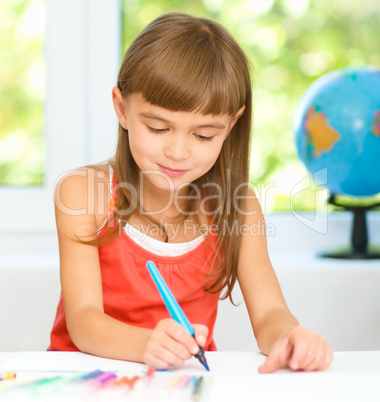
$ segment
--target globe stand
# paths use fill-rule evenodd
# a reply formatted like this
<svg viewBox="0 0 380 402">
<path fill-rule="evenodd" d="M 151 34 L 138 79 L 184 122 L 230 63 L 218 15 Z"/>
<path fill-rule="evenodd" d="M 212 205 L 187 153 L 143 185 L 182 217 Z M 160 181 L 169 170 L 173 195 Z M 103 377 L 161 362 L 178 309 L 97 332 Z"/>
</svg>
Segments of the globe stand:
<svg viewBox="0 0 380 402">
<path fill-rule="evenodd" d="M 345 205 L 341 204 L 336 201 L 335 195 L 329 195 L 328 203 L 342 208 L 345 210 L 353 212 L 353 220 L 351 238 L 351 247 L 339 251 L 322 253 L 320 256 L 325 258 L 348 259 L 380 259 L 380 248 L 374 248 L 368 247 L 368 232 L 367 227 L 366 212 L 376 207 L 380 206 L 380 203 L 373 204 L 368 206 L 360 206 L 362 207 Z"/>
</svg>

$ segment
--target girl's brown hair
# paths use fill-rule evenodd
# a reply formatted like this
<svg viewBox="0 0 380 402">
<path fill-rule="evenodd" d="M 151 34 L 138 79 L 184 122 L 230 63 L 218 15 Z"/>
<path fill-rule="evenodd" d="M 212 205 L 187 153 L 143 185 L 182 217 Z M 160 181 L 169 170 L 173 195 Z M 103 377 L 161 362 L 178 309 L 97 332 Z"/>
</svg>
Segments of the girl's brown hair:
<svg viewBox="0 0 380 402">
<path fill-rule="evenodd" d="M 226 287 L 223 299 L 230 296 L 237 277 L 238 258 L 241 239 L 238 229 L 245 219 L 239 211 L 244 210 L 243 197 L 238 197 L 234 204 L 232 198 L 234 191 L 241 184 L 248 183 L 249 149 L 251 125 L 252 96 L 249 63 L 244 53 L 231 35 L 217 22 L 202 18 L 198 18 L 179 13 L 170 13 L 161 16 L 148 25 L 137 37 L 126 52 L 121 65 L 117 84 L 124 98 L 131 94 L 140 93 L 147 102 L 173 111 L 195 111 L 206 114 L 235 116 L 241 107 L 245 104 L 245 110 L 226 139 L 216 162 L 209 172 L 192 183 L 199 189 L 204 188 L 203 198 L 207 198 L 208 209 L 212 214 L 212 221 L 220 230 L 214 253 L 214 262 L 218 261 L 219 266 L 214 266 L 214 278 L 206 290 L 215 293 Z M 129 146 L 128 132 L 119 124 L 119 135 L 114 167 L 118 183 L 128 183 L 136 188 L 139 174 L 139 169 L 132 156 Z M 117 208 L 113 217 L 113 223 L 120 219 L 120 225 L 125 226 L 129 215 L 124 215 L 119 211 L 136 210 L 141 211 L 128 190 L 120 186 L 117 191 Z M 109 229 L 97 239 L 99 245 L 112 240 L 121 232 L 109 225 Z M 188 204 L 188 211 L 193 210 L 195 205 Z M 222 203 L 218 189 L 222 189 L 223 197 Z M 215 257 L 222 252 L 222 260 Z M 214 184 L 205 186 L 208 182 Z"/>
</svg>

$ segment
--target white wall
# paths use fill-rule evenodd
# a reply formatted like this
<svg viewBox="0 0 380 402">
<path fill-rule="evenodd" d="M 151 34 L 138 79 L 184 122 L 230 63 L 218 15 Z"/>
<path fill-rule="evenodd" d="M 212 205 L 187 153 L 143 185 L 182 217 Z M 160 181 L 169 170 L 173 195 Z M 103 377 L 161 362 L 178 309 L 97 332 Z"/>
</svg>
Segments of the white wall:
<svg viewBox="0 0 380 402">
<path fill-rule="evenodd" d="M 289 306 L 301 323 L 322 333 L 331 343 L 335 350 L 380 350 L 380 260 L 366 261 L 347 261 L 321 260 L 315 257 L 315 250 L 334 248 L 346 243 L 350 230 L 350 217 L 344 214 L 329 216 L 329 230 L 327 234 L 322 235 L 300 225 L 291 216 L 271 215 L 267 217 L 267 222 L 271 221 L 277 231 L 276 236 L 269 238 L 270 256 Z M 49 335 L 54 317 L 59 295 L 59 266 L 57 242 L 54 234 L 39 236 L 16 235 L 0 236 L 0 351 L 45 350 L 49 343 Z M 220 350 L 257 350 L 244 303 L 237 307 L 232 306 L 226 299 L 220 303 L 219 314 L 215 330 L 215 340 Z M 380 245 L 380 214 L 372 214 L 370 218 L 370 235 L 373 242 Z M 238 286 L 234 291 L 236 302 L 242 299 Z"/>
<path fill-rule="evenodd" d="M 321 333 L 331 344 L 334 350 L 380 350 L 380 260 L 360 260 L 352 261 L 317 258 L 319 252 L 335 250 L 350 244 L 352 218 L 349 213 L 334 213 L 327 217 L 327 232 L 323 234 L 314 229 L 326 226 L 322 222 L 326 217 L 306 215 L 306 221 L 301 222 L 290 214 L 274 214 L 266 216 L 267 226 L 272 225 L 275 230 L 274 235 L 267 238 L 270 257 L 289 307 L 300 323 Z M 229 300 L 220 302 L 220 319 L 216 324 L 215 339 L 220 348 L 228 350 L 257 350 L 256 344 L 252 338 L 252 331 L 244 303 L 237 307 L 232 306 Z M 368 213 L 368 231 L 370 242 L 377 245 L 380 253 L 380 213 Z M 243 300 L 238 287 L 234 290 L 236 301 Z"/>
</svg>

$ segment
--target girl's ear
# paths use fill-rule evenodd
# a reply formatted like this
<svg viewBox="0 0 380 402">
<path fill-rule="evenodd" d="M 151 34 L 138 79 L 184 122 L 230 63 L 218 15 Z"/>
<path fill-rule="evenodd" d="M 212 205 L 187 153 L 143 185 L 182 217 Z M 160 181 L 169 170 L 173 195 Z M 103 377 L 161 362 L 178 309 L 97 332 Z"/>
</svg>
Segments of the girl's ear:
<svg viewBox="0 0 380 402">
<path fill-rule="evenodd" d="M 125 113 L 125 102 L 122 96 L 120 89 L 116 86 L 112 88 L 112 97 L 114 108 L 121 126 L 125 129 L 128 130 L 127 119 Z"/>
<path fill-rule="evenodd" d="M 242 115 L 243 114 L 245 109 L 245 105 L 243 105 L 238 111 L 233 119 L 231 120 L 229 128 L 229 132 L 230 132 L 237 121 Z"/>
</svg>

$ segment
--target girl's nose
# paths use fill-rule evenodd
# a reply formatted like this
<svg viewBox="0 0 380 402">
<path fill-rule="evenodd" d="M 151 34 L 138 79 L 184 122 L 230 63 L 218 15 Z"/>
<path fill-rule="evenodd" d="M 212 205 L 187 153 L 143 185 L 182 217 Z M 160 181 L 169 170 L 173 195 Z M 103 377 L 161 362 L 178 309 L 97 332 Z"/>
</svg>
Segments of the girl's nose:
<svg viewBox="0 0 380 402">
<path fill-rule="evenodd" d="M 186 159 L 190 156 L 190 151 L 187 145 L 187 143 L 185 139 L 179 136 L 175 136 L 174 138 L 171 138 L 169 142 L 165 145 L 164 150 L 164 154 L 169 158 L 176 160 L 181 160 Z"/>
</svg>

